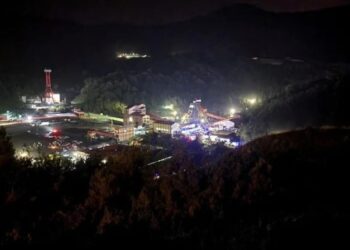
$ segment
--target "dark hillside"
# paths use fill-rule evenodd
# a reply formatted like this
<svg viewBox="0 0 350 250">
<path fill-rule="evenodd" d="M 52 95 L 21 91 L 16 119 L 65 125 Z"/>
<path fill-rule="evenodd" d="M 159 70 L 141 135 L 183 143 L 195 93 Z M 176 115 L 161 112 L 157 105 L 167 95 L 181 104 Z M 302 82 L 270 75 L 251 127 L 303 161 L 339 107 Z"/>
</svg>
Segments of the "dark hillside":
<svg viewBox="0 0 350 250">
<path fill-rule="evenodd" d="M 332 76 L 308 82 L 302 82 L 288 85 L 278 91 L 271 92 L 271 96 L 267 97 L 261 105 L 251 110 L 245 114 L 245 121 L 241 133 L 247 140 L 267 134 L 284 131 L 297 128 L 301 129 L 310 126 L 314 126 L 318 127 L 323 126 L 341 127 L 350 125 L 350 119 L 348 110 L 349 102 L 348 94 L 350 90 L 350 79 L 348 74 L 343 75 Z"/>
<path fill-rule="evenodd" d="M 262 57 L 282 59 L 288 57 L 306 60 L 316 60 L 330 62 L 349 62 L 350 52 L 348 47 L 347 24 L 349 20 L 350 7 L 345 7 L 305 13 L 275 13 L 264 11 L 248 5 L 234 5 L 225 9 L 186 21 L 160 26 L 136 26 L 121 24 L 83 25 L 65 21 L 40 19 L 27 16 L 15 19 L 5 16 L 0 23 L 0 79 L 5 75 L 17 74 L 20 67 L 22 76 L 11 81 L 18 81 L 23 87 L 28 82 L 37 82 L 38 90 L 42 79 L 41 69 L 45 67 L 53 67 L 55 74 L 55 83 L 63 88 L 69 86 L 81 87 L 83 81 L 86 77 L 104 74 L 111 72 L 111 64 L 115 59 L 116 51 L 133 51 L 150 54 L 155 59 L 181 54 L 210 55 L 215 57 L 218 63 L 228 56 L 249 58 L 254 57 Z"/>
<path fill-rule="evenodd" d="M 8 162 L 0 165 L 0 246 L 37 246 L 41 245 L 67 247 L 83 247 L 117 245 L 127 245 L 131 247 L 151 247 L 157 249 L 211 249 L 215 247 L 222 249 L 290 249 L 325 246 L 334 249 L 349 245 L 347 237 L 350 212 L 347 198 L 349 188 L 347 163 L 350 152 L 350 130 L 334 129 L 324 130 L 309 129 L 260 138 L 235 151 L 223 153 L 215 150 L 210 154 L 220 154 L 221 160 L 217 161 L 218 155 L 207 155 L 198 144 L 179 144 L 173 149 L 174 159 L 158 168 L 142 167 L 156 155 L 150 151 L 135 149 L 125 149 L 109 160 L 107 165 L 101 165 L 98 159 L 90 160 L 84 164 L 79 163 L 73 167 L 69 162 L 45 161 L 36 163 L 34 167 L 29 167 L 29 162 Z M 1 133 L 1 159 L 12 159 L 6 156 L 12 153 L 7 140 Z M 159 173 L 160 179 L 154 179 L 154 170 Z"/>
</svg>

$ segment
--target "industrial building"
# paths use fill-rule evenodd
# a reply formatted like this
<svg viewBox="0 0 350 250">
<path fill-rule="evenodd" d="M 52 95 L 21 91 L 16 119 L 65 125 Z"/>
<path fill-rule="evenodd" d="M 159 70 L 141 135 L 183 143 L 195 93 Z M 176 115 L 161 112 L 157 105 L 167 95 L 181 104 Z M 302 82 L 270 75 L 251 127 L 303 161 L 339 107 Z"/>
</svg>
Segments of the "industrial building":
<svg viewBox="0 0 350 250">
<path fill-rule="evenodd" d="M 42 97 L 38 96 L 31 97 L 23 96 L 21 98 L 22 102 L 26 104 L 28 108 L 33 109 L 38 109 L 49 108 L 54 105 L 61 104 L 63 103 L 61 101 L 61 97 L 60 93 L 54 93 L 52 89 L 51 78 L 52 69 L 46 69 L 45 67 L 44 71 L 45 75 L 45 89 L 44 94 Z"/>
<path fill-rule="evenodd" d="M 142 127 L 146 131 L 151 131 L 159 133 L 172 134 L 174 133 L 175 126 L 176 122 L 164 119 L 158 116 L 147 112 L 146 105 L 144 104 L 139 104 L 132 106 L 128 107 L 126 113 L 124 117 L 124 126 L 131 126 L 140 131 Z"/>
<path fill-rule="evenodd" d="M 183 137 L 193 140 L 197 139 L 205 144 L 223 143 L 228 146 L 233 147 L 237 146 L 239 143 L 237 135 L 237 129 L 234 122 L 228 118 L 209 113 L 201 104 L 201 100 L 198 99 L 191 103 L 188 111 L 185 115 L 185 119 L 180 123 L 160 117 L 147 111 L 145 104 L 140 104 L 128 107 L 124 113 L 123 126 L 113 126 L 113 131 L 108 132 L 114 137 L 117 137 L 119 141 L 124 142 L 129 141 L 136 136 L 141 136 L 151 132 L 166 134 L 168 134 L 175 138 Z"/>
<path fill-rule="evenodd" d="M 134 138 L 135 133 L 134 129 L 136 129 L 132 126 L 125 126 L 121 127 L 118 127 L 114 129 L 114 132 L 117 137 L 119 141 L 124 142 L 130 140 L 133 136 Z"/>
<path fill-rule="evenodd" d="M 159 133 L 169 134 L 173 134 L 173 127 L 175 123 L 176 122 L 165 120 L 154 120 L 153 123 L 153 131 Z"/>
</svg>

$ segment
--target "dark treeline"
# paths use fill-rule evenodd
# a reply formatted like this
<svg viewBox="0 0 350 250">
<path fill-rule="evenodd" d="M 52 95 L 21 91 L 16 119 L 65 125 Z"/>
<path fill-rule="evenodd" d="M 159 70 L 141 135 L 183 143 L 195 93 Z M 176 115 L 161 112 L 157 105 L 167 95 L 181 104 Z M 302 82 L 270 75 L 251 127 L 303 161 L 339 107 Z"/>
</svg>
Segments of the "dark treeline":
<svg viewBox="0 0 350 250">
<path fill-rule="evenodd" d="M 146 166 L 151 161 L 160 156 L 146 148 L 133 148 L 125 149 L 109 159 L 107 164 L 102 164 L 100 159 L 94 157 L 86 162 L 74 164 L 60 160 L 40 160 L 33 164 L 28 161 L 18 161 L 13 158 L 13 148 L 3 129 L 0 134 L 0 246 L 47 246 L 64 247 L 123 246 L 162 249 L 215 249 L 297 249 L 303 247 L 315 248 L 325 246 L 335 249 L 348 243 L 347 239 L 349 219 L 348 191 L 349 187 L 348 177 L 349 171 L 347 164 L 350 151 L 349 130 L 308 130 L 266 137 L 254 141 L 235 151 L 230 151 L 219 146 L 210 150 L 204 149 L 196 142 L 190 143 L 173 142 L 177 145 L 169 148 L 174 158 L 160 166 Z"/>
<path fill-rule="evenodd" d="M 21 107 L 20 98 L 18 91 L 18 86 L 15 86 L 11 84 L 9 84 L 9 82 L 2 81 L 0 77 L 0 101 L 1 99 L 0 108 L 0 114 L 5 112 L 8 110 L 13 110 L 13 109 Z"/>
</svg>

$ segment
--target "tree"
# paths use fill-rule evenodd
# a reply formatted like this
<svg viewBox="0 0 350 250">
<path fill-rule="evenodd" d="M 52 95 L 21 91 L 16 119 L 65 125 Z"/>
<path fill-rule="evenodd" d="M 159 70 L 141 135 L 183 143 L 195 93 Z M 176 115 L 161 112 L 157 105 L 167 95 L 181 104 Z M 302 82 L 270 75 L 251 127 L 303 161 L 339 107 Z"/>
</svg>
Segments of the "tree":
<svg viewBox="0 0 350 250">
<path fill-rule="evenodd" d="M 14 149 L 9 137 L 7 135 L 6 131 L 4 127 L 0 127 L 0 167 L 2 167 L 10 163 L 11 163 L 14 158 Z"/>
</svg>

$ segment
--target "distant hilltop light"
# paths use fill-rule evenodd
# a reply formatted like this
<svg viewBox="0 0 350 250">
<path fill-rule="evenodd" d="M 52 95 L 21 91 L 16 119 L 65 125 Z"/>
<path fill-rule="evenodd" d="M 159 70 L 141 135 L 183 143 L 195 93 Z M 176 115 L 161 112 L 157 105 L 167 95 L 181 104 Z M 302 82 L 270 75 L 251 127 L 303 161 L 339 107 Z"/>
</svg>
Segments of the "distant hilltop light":
<svg viewBox="0 0 350 250">
<path fill-rule="evenodd" d="M 141 54 L 133 52 L 129 53 L 123 52 L 121 53 L 117 53 L 117 58 L 120 59 L 126 59 L 141 58 L 145 58 L 150 57 L 149 55 L 145 54 Z"/>
</svg>

